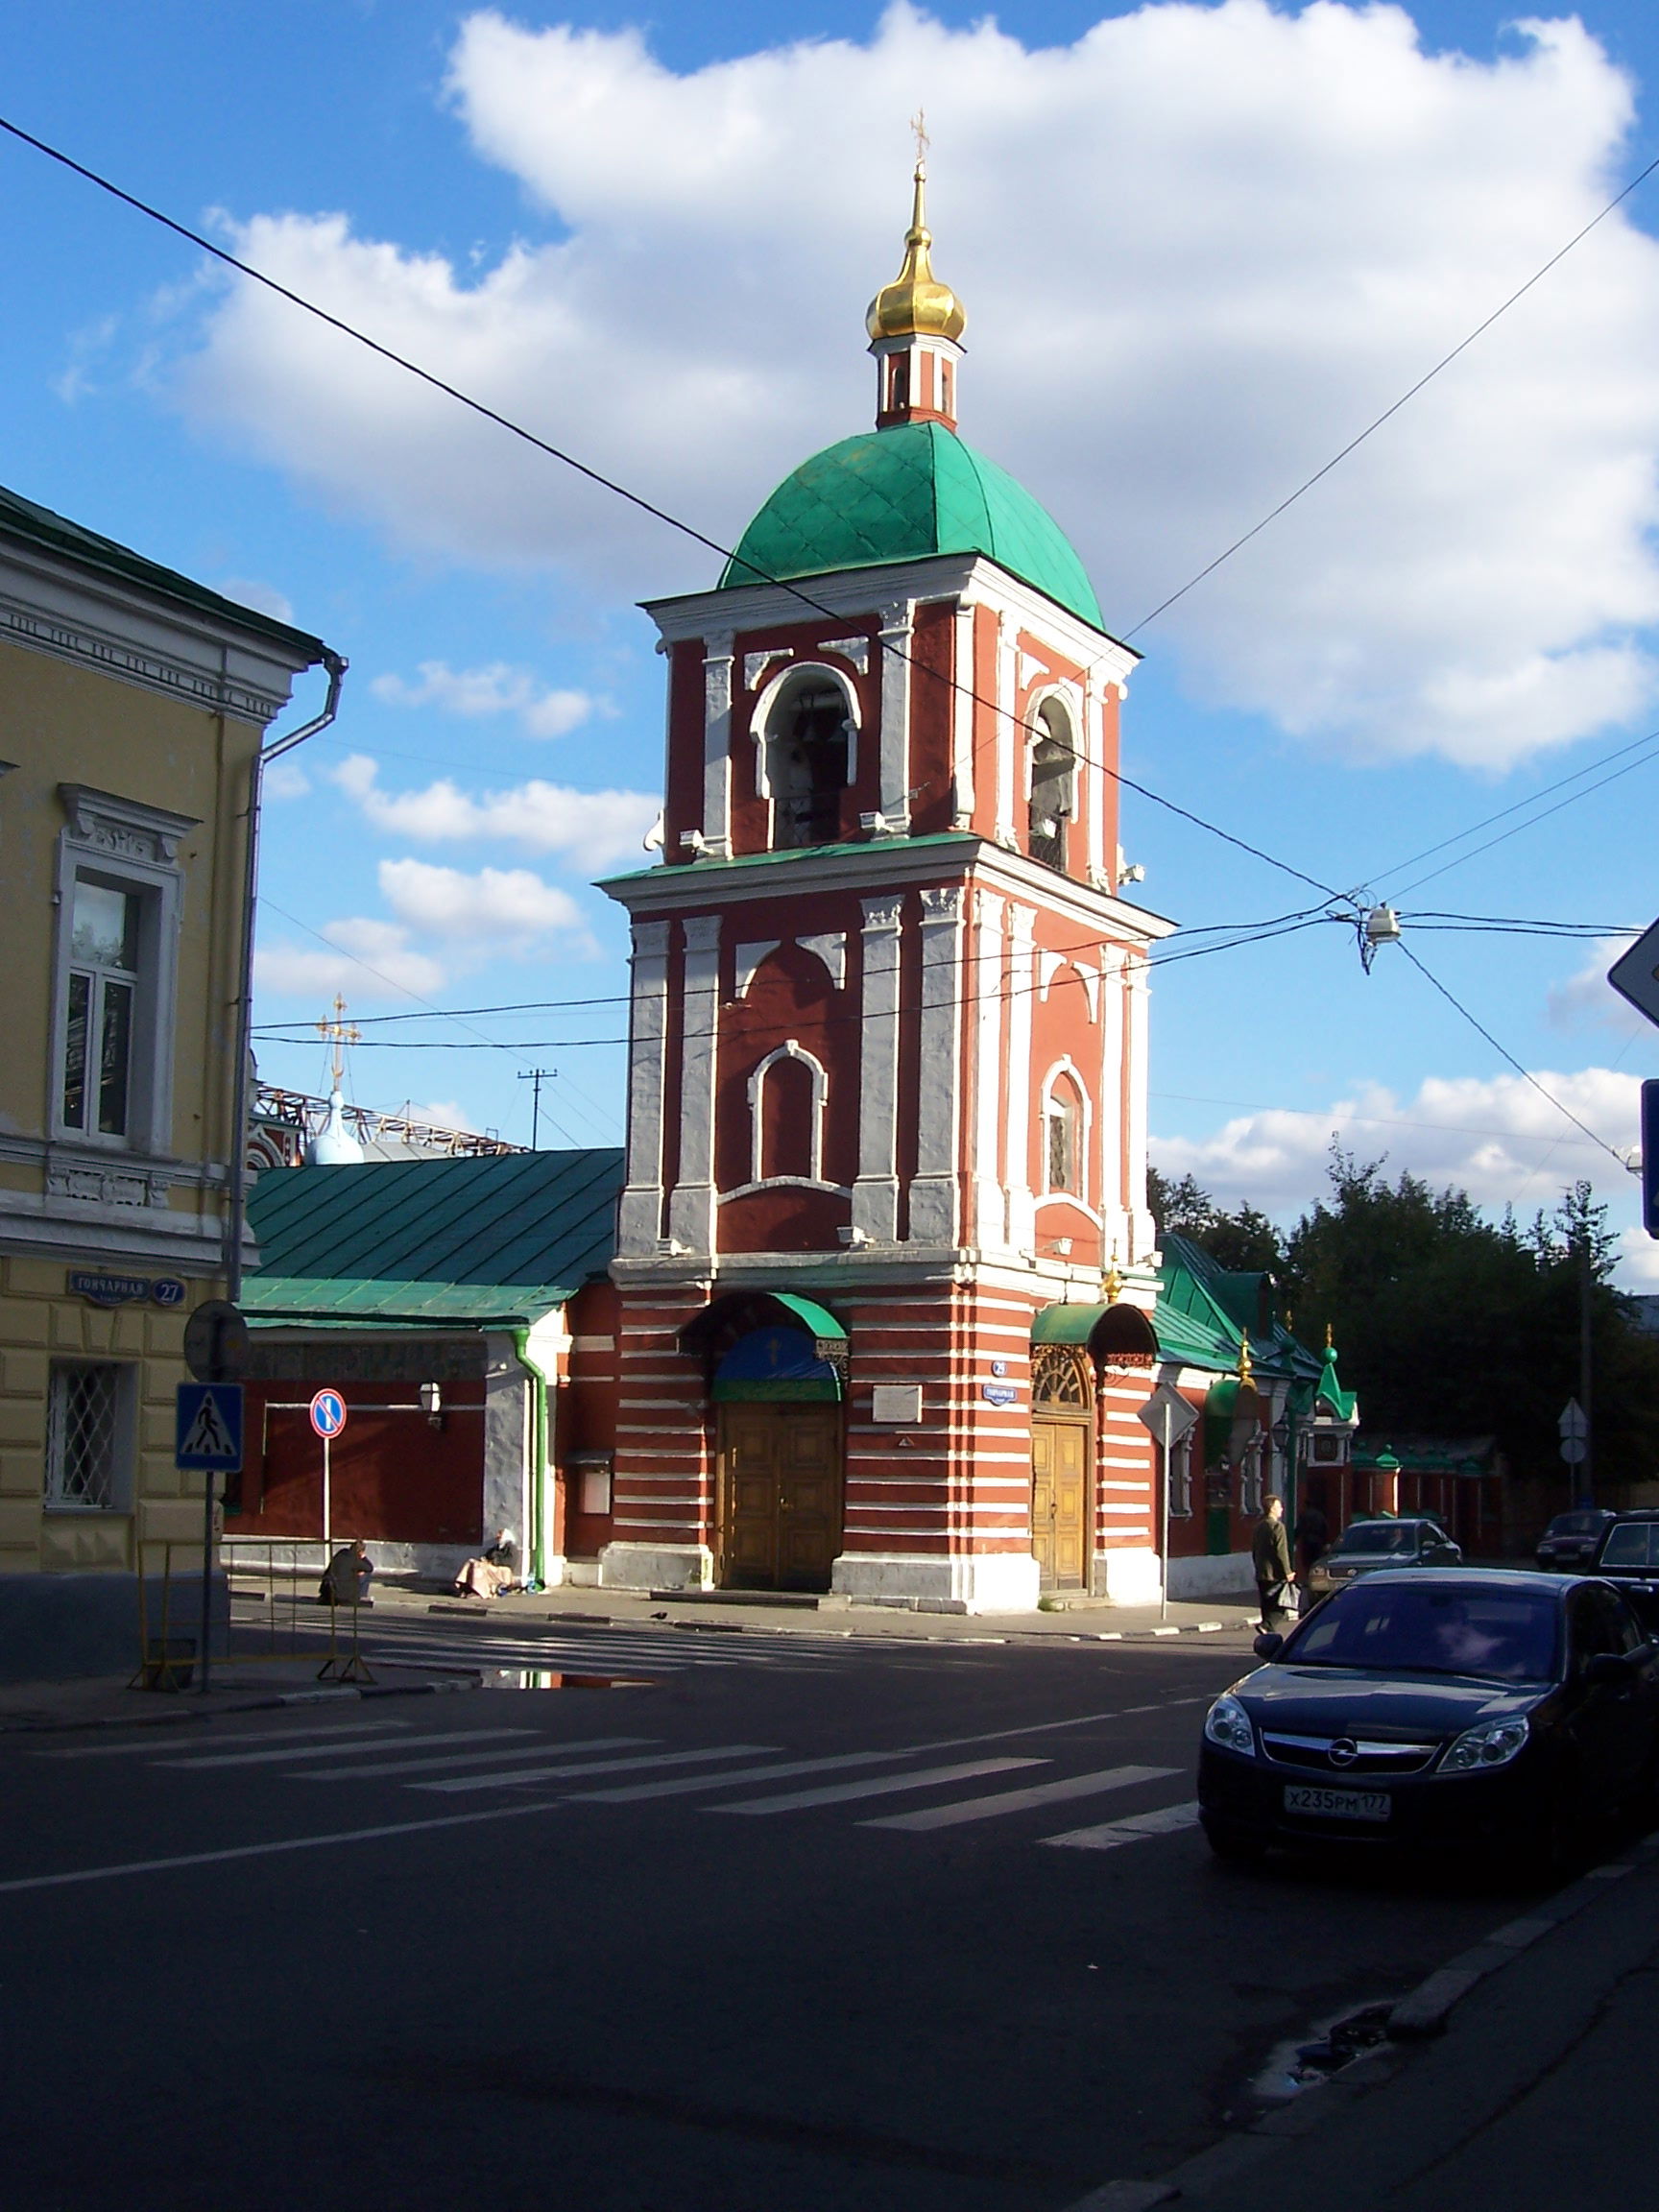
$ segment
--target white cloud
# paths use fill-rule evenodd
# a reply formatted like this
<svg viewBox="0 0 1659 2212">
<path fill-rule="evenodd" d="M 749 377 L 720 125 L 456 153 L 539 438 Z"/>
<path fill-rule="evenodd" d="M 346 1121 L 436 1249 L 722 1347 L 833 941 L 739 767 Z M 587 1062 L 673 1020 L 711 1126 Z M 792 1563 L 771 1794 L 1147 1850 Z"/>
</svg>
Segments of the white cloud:
<svg viewBox="0 0 1659 2212">
<path fill-rule="evenodd" d="M 220 579 L 213 588 L 223 595 L 237 604 L 264 614 L 275 620 L 291 625 L 295 622 L 295 609 L 288 597 L 276 588 L 260 580 L 233 576 Z"/>
<path fill-rule="evenodd" d="M 447 1099 L 428 1101 L 404 1100 L 393 1105 L 381 1104 L 375 1110 L 417 1123 L 472 1134 L 478 1134 L 475 1124 L 457 1101 Z"/>
<path fill-rule="evenodd" d="M 522 952 L 553 933 L 580 934 L 585 949 L 590 947 L 575 899 L 526 869 L 502 870 L 487 867 L 474 875 L 406 858 L 381 861 L 377 875 L 382 895 L 399 924 L 444 940 L 456 940 Z"/>
<path fill-rule="evenodd" d="M 257 266 L 728 541 L 784 469 L 870 418 L 863 303 L 897 264 L 905 189 L 901 124 L 925 86 L 933 133 L 935 258 L 971 311 L 964 430 L 1054 506 L 1093 567 L 1112 625 L 1131 624 L 1351 438 L 1590 219 L 1630 160 L 1631 85 L 1576 19 L 1525 23 L 1494 61 L 1427 51 L 1400 8 L 1163 3 L 1102 20 L 1068 47 L 1029 48 L 989 20 L 952 30 L 899 5 L 867 41 L 809 40 L 676 74 L 631 30 L 528 29 L 489 11 L 465 19 L 452 51 L 448 93 L 479 156 L 511 172 L 549 211 L 556 242 L 516 243 L 479 277 L 438 255 L 355 234 L 346 215 L 255 215 L 235 236 Z M 1659 619 L 1659 567 L 1647 535 L 1659 516 L 1659 247 L 1619 211 L 1329 480 L 1161 621 L 1142 642 L 1179 654 L 1194 688 L 1353 757 L 1432 753 L 1497 767 L 1630 715 L 1659 689 L 1642 628 Z M 252 286 L 219 294 L 177 387 L 183 404 L 405 544 L 487 565 L 564 567 L 576 590 L 665 589 L 709 581 L 713 559 Z"/>
<path fill-rule="evenodd" d="M 1325 1109 L 1301 1113 L 1262 1108 L 1241 1114 L 1203 1139 L 1153 1139 L 1154 1163 L 1167 1176 L 1190 1173 L 1227 1206 L 1247 1202 L 1285 1221 L 1328 1190 L 1326 1171 L 1333 1138 L 1363 1161 L 1385 1155 L 1389 1179 L 1407 1169 L 1436 1187 L 1461 1187 L 1477 1202 L 1495 1211 L 1512 1205 L 1524 1221 L 1541 1208 L 1551 1212 L 1563 1190 L 1581 1176 L 1592 1180 L 1598 1198 L 1613 1204 L 1612 1226 L 1619 1231 L 1639 1202 L 1639 1184 L 1518 1075 L 1489 1078 L 1429 1078 L 1407 1099 L 1381 1084 L 1366 1084 Z M 1639 1134 L 1639 1077 L 1604 1067 L 1567 1072 L 1536 1070 L 1538 1082 L 1617 1150 L 1635 1147 Z"/>
<path fill-rule="evenodd" d="M 583 867 L 597 871 L 627 858 L 643 864 L 642 839 L 660 810 L 661 802 L 648 794 L 625 791 L 582 792 L 535 779 L 509 789 L 473 796 L 445 777 L 418 791 L 388 793 L 379 788 L 377 763 L 369 756 L 351 755 L 331 772 L 334 781 L 359 804 L 369 821 L 383 831 L 432 842 L 499 839 L 541 853 L 577 855 Z"/>
<path fill-rule="evenodd" d="M 264 770 L 261 782 L 262 794 L 266 800 L 284 801 L 305 796 L 311 791 L 312 785 L 301 765 L 291 757 L 279 759 Z"/>
<path fill-rule="evenodd" d="M 1551 986 L 1547 995 L 1547 1015 L 1552 1024 L 1565 1029 L 1599 1023 L 1633 1036 L 1651 1029 L 1651 1025 L 1607 981 L 1607 969 L 1636 940 L 1628 935 L 1598 939 L 1583 967 L 1564 982 Z"/>
<path fill-rule="evenodd" d="M 390 705 L 412 708 L 429 706 L 467 718 L 515 713 L 529 735 L 545 738 L 566 735 L 606 707 L 586 691 L 561 688 L 539 689 L 529 672 L 499 661 L 472 669 L 455 670 L 440 660 L 421 662 L 418 681 L 413 683 L 392 672 L 374 678 L 368 688 L 377 698 Z"/>
<path fill-rule="evenodd" d="M 349 917 L 327 923 L 319 934 L 329 942 L 307 947 L 285 942 L 259 946 L 255 958 L 255 985 L 263 993 L 325 1003 L 338 992 L 354 1007 L 409 998 L 431 998 L 445 988 L 449 976 L 446 968 L 428 953 L 412 947 L 410 928 L 376 917 Z"/>
</svg>

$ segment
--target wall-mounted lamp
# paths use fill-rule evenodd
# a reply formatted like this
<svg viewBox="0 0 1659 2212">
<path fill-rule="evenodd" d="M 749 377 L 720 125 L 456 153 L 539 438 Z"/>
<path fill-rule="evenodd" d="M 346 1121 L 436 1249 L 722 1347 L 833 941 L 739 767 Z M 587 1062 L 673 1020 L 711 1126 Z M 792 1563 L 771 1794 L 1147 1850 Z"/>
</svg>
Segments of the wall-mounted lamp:
<svg viewBox="0 0 1659 2212">
<path fill-rule="evenodd" d="M 419 1388 L 420 1407 L 433 1430 L 442 1429 L 444 1410 L 441 1384 L 435 1381 L 421 1382 Z"/>
<path fill-rule="evenodd" d="M 837 1238 L 842 1245 L 849 1248 L 866 1247 L 871 1240 L 867 1232 L 860 1227 L 849 1225 L 843 1225 L 837 1228 Z"/>
<path fill-rule="evenodd" d="M 1065 1258 L 1070 1256 L 1072 1248 L 1072 1239 L 1069 1237 L 1061 1237 L 1052 1239 L 1052 1248 L 1055 1255 L 1059 1257 Z"/>
</svg>

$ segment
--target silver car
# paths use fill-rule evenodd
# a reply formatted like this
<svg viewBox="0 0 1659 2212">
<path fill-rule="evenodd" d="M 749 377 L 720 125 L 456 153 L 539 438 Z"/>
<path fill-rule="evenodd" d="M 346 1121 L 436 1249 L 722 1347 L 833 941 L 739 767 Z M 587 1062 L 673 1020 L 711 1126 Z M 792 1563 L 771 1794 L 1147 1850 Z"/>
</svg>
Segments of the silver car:
<svg viewBox="0 0 1659 2212">
<path fill-rule="evenodd" d="M 1383 1569 L 1455 1566 L 1462 1563 L 1462 1551 L 1434 1521 L 1425 1518 L 1382 1518 L 1353 1522 L 1309 1571 L 1307 1586 L 1310 1597 L 1320 1599 L 1359 1576 Z"/>
</svg>

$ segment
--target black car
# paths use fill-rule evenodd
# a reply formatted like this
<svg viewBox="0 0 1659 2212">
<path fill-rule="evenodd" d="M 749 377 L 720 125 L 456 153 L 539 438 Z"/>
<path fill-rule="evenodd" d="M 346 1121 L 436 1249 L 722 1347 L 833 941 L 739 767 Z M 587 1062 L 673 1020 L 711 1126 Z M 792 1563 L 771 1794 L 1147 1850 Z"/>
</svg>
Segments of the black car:
<svg viewBox="0 0 1659 2212">
<path fill-rule="evenodd" d="M 1318 1599 L 1357 1577 L 1385 1569 L 1412 1566 L 1455 1566 L 1462 1563 L 1462 1552 L 1434 1519 L 1421 1516 L 1379 1518 L 1353 1522 L 1310 1569 L 1306 1580 L 1310 1595 Z"/>
<path fill-rule="evenodd" d="M 1612 1511 L 1599 1508 L 1577 1508 L 1552 1517 L 1534 1551 L 1538 1568 L 1546 1570 L 1586 1571 L 1591 1567 L 1605 1531 L 1617 1517 Z"/>
<path fill-rule="evenodd" d="M 1371 1574 L 1320 1603 L 1287 1637 L 1261 1636 L 1255 1648 L 1265 1663 L 1214 1701 L 1204 1722 L 1198 1776 L 1199 1815 L 1213 1848 L 1222 1858 L 1255 1858 L 1271 1845 L 1364 1845 L 1484 1852 L 1494 1869 L 1547 1874 L 1570 1865 L 1606 1816 L 1650 1793 L 1659 1775 L 1659 1651 L 1619 1592 L 1601 1580 L 1520 1571 L 1418 1570 Z"/>
<path fill-rule="evenodd" d="M 1650 1633 L 1659 1633 L 1659 1511 L 1635 1510 L 1607 1517 L 1591 1572 L 1616 1584 L 1627 1598 Z"/>
</svg>

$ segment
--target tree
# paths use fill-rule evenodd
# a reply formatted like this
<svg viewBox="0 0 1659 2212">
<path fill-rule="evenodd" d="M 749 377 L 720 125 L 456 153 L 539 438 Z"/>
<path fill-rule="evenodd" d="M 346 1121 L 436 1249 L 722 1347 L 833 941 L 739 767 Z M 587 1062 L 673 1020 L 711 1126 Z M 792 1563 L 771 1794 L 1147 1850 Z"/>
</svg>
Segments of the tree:
<svg viewBox="0 0 1659 2212">
<path fill-rule="evenodd" d="M 1148 1169 L 1148 1205 L 1161 1231 L 1173 1230 L 1190 1238 L 1230 1271 L 1265 1273 L 1278 1278 L 1285 1264 L 1285 1247 L 1278 1229 L 1265 1214 L 1245 1203 L 1231 1214 L 1219 1207 L 1190 1173 L 1171 1181 Z"/>
</svg>

